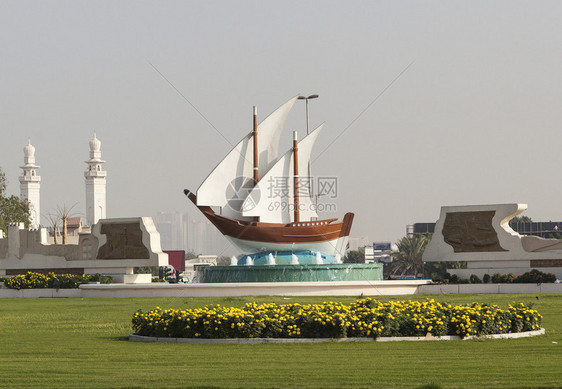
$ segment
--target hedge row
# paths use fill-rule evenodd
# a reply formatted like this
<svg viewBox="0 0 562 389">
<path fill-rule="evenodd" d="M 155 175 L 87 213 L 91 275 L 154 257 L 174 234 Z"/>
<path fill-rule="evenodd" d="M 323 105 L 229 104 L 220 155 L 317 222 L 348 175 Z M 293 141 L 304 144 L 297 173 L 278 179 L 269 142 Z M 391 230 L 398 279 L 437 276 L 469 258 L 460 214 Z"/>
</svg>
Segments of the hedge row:
<svg viewBox="0 0 562 389">
<path fill-rule="evenodd" d="M 423 302 L 414 301 L 382 302 L 369 298 L 356 301 L 348 306 L 335 302 L 309 305 L 293 304 L 285 305 L 248 303 L 243 308 L 223 307 L 217 304 L 195 309 L 171 309 L 163 310 L 158 307 L 145 313 L 140 310 L 134 314 L 132 320 L 133 332 L 141 336 L 197 338 L 334 338 L 357 337 L 402 336 L 425 336 L 428 332 L 435 336 L 448 335 L 457 335 L 461 336 L 519 332 L 539 329 L 542 317 L 537 311 L 521 303 L 502 309 L 495 305 L 474 303 L 468 306 L 443 304 L 430 300 Z"/>
<path fill-rule="evenodd" d="M 98 282 L 106 284 L 113 282 L 113 277 L 99 274 L 92 275 L 56 274 L 51 272 L 46 274 L 31 272 L 27 272 L 26 274 L 13 276 L 4 279 L 4 285 L 8 288 L 20 290 L 21 289 L 51 288 L 64 289 L 69 289 L 78 288 L 80 284 L 91 282 Z"/>
<path fill-rule="evenodd" d="M 556 276 L 552 273 L 545 273 L 535 269 L 515 277 L 514 273 L 504 274 L 496 273 L 491 276 L 489 274 L 485 274 L 482 280 L 477 276 L 473 274 L 469 279 L 466 279 L 447 273 L 444 278 L 447 282 L 454 284 L 466 284 L 470 283 L 474 284 L 485 283 L 534 283 L 538 284 L 547 283 L 554 283 L 556 280 Z"/>
</svg>

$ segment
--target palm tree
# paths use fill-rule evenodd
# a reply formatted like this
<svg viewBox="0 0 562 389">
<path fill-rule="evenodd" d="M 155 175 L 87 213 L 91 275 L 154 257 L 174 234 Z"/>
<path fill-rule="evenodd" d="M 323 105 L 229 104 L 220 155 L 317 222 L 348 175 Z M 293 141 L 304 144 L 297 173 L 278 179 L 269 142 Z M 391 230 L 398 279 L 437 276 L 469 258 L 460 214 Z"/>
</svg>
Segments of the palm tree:
<svg viewBox="0 0 562 389">
<path fill-rule="evenodd" d="M 54 237 L 54 244 L 57 244 L 58 228 L 60 224 L 62 227 L 62 244 L 67 244 L 67 222 L 69 217 L 78 216 L 78 213 L 70 213 L 72 210 L 78 203 L 76 203 L 69 208 L 65 205 L 56 207 L 56 213 L 50 213 L 45 215 L 53 227 Z"/>
<path fill-rule="evenodd" d="M 57 206 L 57 210 L 59 217 L 59 218 L 62 222 L 62 227 L 63 231 L 62 236 L 62 244 L 67 244 L 67 222 L 69 217 L 73 217 L 79 214 L 69 214 L 72 210 L 78 203 L 73 204 L 69 209 L 66 205 L 61 206 Z"/>
<path fill-rule="evenodd" d="M 54 239 L 54 245 L 58 244 L 58 232 L 59 218 L 58 216 L 51 213 L 47 213 L 49 214 L 43 214 L 42 216 L 46 218 L 49 222 L 52 227 L 53 231 Z"/>
<path fill-rule="evenodd" d="M 411 236 L 406 236 L 402 238 L 397 242 L 398 252 L 392 253 L 393 261 L 391 265 L 391 275 L 416 275 L 423 272 L 423 262 L 422 257 L 426 246 L 432 237 L 420 234 L 416 234 Z"/>
</svg>

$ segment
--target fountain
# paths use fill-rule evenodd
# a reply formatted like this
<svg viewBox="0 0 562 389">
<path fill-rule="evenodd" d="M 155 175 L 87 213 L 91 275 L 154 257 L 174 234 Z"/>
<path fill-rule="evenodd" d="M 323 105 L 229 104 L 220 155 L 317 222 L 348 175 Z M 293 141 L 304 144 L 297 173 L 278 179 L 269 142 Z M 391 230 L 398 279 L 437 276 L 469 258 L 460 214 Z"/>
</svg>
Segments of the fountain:
<svg viewBox="0 0 562 389">
<path fill-rule="evenodd" d="M 281 149 L 281 135 L 286 118 L 294 104 L 300 98 L 298 94 L 290 99 L 258 124 L 257 107 L 253 108 L 253 128 L 219 163 L 211 172 L 195 193 L 185 188 L 184 194 L 228 240 L 246 254 L 233 266 L 214 266 L 201 269 L 199 280 L 203 283 L 326 281 L 374 281 L 382 279 L 382 264 L 341 264 L 341 255 L 346 249 L 354 216 L 351 212 L 346 213 L 341 221 L 336 218 L 323 218 L 318 216 L 316 200 L 318 196 L 313 193 L 314 180 L 310 166 L 312 149 L 324 125 L 324 123 L 309 132 L 307 119 L 307 135 L 299 140 L 297 131 L 293 131 L 292 147 Z"/>
<path fill-rule="evenodd" d="M 224 266 L 211 266 L 200 269 L 199 282 L 204 283 L 234 283 L 257 282 L 305 282 L 328 281 L 377 281 L 382 280 L 382 264 L 377 263 L 369 264 L 342 264 L 340 258 L 311 251 L 259 253 L 242 257 L 236 265 Z"/>
</svg>

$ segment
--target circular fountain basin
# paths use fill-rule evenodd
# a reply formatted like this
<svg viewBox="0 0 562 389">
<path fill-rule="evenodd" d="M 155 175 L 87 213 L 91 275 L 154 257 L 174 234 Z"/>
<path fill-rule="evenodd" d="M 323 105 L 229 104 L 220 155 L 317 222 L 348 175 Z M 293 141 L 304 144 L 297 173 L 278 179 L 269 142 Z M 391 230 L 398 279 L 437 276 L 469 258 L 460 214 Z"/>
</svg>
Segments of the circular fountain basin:
<svg viewBox="0 0 562 389">
<path fill-rule="evenodd" d="M 309 264 L 287 265 L 282 264 L 270 265 L 258 265 L 248 266 L 244 265 L 230 266 L 211 266 L 203 268 L 199 270 L 199 282 L 204 283 L 233 283 L 256 282 L 305 282 L 328 281 L 378 281 L 383 279 L 383 265 L 379 263 L 371 264 Z"/>
</svg>

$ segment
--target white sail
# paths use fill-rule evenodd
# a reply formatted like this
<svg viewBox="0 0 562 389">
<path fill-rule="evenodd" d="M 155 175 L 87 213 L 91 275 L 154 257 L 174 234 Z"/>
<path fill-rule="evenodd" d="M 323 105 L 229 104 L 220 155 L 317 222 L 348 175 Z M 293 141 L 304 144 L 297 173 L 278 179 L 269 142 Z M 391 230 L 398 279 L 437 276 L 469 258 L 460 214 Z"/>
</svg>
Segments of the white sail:
<svg viewBox="0 0 562 389">
<path fill-rule="evenodd" d="M 246 217 L 260 216 L 260 222 L 277 223 L 291 223 L 294 219 L 294 198 L 293 194 L 294 180 L 293 168 L 294 164 L 293 150 L 290 150 L 280 158 L 251 191 L 242 206 L 242 215 Z M 317 217 L 313 199 L 310 191 L 312 182 L 308 174 L 308 166 L 314 144 L 324 124 L 322 124 L 298 143 L 298 169 L 300 178 L 299 185 L 300 221 L 309 221 Z"/>
<path fill-rule="evenodd" d="M 242 220 L 241 207 L 249 192 L 253 187 L 253 132 L 246 135 L 214 169 L 197 190 L 197 206 L 212 206 L 221 207 L 224 216 Z M 278 153 L 280 137 L 286 118 L 298 97 L 298 95 L 288 101 L 271 114 L 258 125 L 258 156 L 259 178 L 273 166 L 278 157 Z"/>
</svg>

